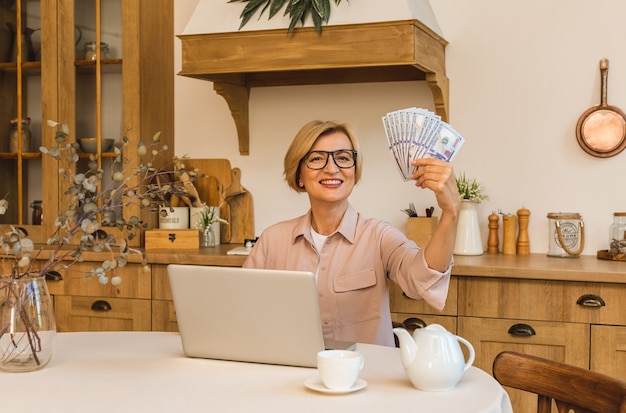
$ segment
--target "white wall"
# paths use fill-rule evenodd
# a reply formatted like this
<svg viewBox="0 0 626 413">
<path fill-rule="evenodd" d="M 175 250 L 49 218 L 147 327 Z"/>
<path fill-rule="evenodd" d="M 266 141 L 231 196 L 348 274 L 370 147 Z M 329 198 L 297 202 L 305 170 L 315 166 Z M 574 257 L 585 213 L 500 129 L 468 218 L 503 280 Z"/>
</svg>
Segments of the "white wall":
<svg viewBox="0 0 626 413">
<path fill-rule="evenodd" d="M 624 186 L 626 151 L 612 158 L 602 159 L 589 156 L 577 144 L 575 130 L 577 120 L 586 109 L 600 102 L 599 59 L 609 58 L 608 103 L 626 110 L 626 27 L 623 23 L 626 7 L 624 0 L 530 0 L 522 2 L 495 0 L 429 0 L 443 34 L 449 42 L 446 53 L 447 74 L 450 80 L 450 122 L 467 140 L 454 162 L 457 173 L 464 172 L 482 182 L 490 198 L 480 205 L 484 245 L 486 250 L 487 217 L 493 209 L 512 214 L 523 205 L 531 210 L 530 229 L 531 252 L 544 253 L 548 251 L 548 222 L 546 215 L 550 212 L 579 212 L 584 218 L 586 233 L 585 255 L 595 255 L 598 249 L 608 249 L 608 230 L 614 211 L 626 211 L 626 193 Z M 386 147 L 386 141 L 380 118 L 386 112 L 411 106 L 433 107 L 432 95 L 424 82 L 258 88 L 252 89 L 250 101 L 250 156 L 239 156 L 235 126 L 225 101 L 213 91 L 211 83 L 176 76 L 176 153 L 199 158 L 227 158 L 242 171 L 242 184 L 253 193 L 257 234 L 272 223 L 304 213 L 308 207 L 306 195 L 298 195 L 288 189 L 282 178 L 282 159 L 287 146 L 298 129 L 310 119 L 334 119 L 354 123 L 361 139 L 365 161 L 363 178 L 350 199 L 354 206 L 364 214 L 388 219 L 400 229 L 405 229 L 406 215 L 400 211 L 413 201 L 420 210 L 435 204 L 432 195 L 401 181 Z M 181 34 L 198 0 L 176 0 L 176 32 Z M 176 40 L 176 68 L 180 71 L 180 42 Z"/>
</svg>

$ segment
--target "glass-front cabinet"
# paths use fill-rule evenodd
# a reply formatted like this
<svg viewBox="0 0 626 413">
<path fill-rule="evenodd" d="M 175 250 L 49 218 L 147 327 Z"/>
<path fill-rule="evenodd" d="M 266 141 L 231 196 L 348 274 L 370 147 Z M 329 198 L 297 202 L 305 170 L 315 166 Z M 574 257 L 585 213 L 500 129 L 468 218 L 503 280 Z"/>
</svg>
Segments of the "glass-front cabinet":
<svg viewBox="0 0 626 413">
<path fill-rule="evenodd" d="M 140 140 L 148 142 L 156 132 L 162 131 L 161 140 L 170 147 L 169 156 L 174 154 L 173 99 L 174 77 L 173 54 L 173 0 L 0 0 L 0 198 L 6 197 L 10 207 L 0 218 L 0 225 L 17 225 L 26 229 L 34 240 L 44 242 L 54 230 L 54 219 L 64 208 L 64 184 L 58 172 L 59 168 L 57 161 L 39 151 L 41 145 L 49 148 L 55 145 L 55 129 L 47 125 L 48 119 L 69 125 L 70 140 L 80 143 L 78 168 L 85 167 L 90 155 L 104 168 L 114 155 L 112 145 L 120 145 L 124 135 L 132 142 L 123 152 L 130 163 L 137 160 L 136 145 Z M 129 206 L 115 213 L 140 215 L 152 228 L 156 222 L 154 214 L 137 206 Z"/>
</svg>

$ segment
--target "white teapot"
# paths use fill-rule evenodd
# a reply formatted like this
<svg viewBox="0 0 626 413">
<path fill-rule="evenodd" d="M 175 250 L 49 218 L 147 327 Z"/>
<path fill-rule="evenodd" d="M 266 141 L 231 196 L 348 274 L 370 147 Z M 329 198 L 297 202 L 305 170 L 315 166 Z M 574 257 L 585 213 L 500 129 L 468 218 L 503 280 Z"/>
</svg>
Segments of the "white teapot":
<svg viewBox="0 0 626 413">
<path fill-rule="evenodd" d="M 442 326 L 438 324 L 432 324 L 426 327 L 416 329 L 412 337 L 408 331 L 403 328 L 394 328 L 393 331 L 399 339 L 401 359 L 408 377 L 413 386 L 418 389 L 428 391 L 444 391 L 452 389 L 458 382 L 466 370 L 472 365 L 475 355 L 473 346 L 466 340 L 449 332 Z M 469 356 L 466 362 L 459 343 L 460 342 L 465 345 L 469 351 Z"/>
</svg>

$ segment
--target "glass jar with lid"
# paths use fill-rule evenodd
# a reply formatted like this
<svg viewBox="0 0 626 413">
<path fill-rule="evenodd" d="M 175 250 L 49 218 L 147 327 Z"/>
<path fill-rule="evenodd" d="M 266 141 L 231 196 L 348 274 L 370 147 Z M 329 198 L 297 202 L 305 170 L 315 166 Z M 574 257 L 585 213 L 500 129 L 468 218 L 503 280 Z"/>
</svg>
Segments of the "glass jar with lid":
<svg viewBox="0 0 626 413">
<path fill-rule="evenodd" d="M 613 222 L 610 227 L 609 232 L 609 246 L 610 244 L 609 252 L 614 253 L 626 253 L 626 212 L 615 212 L 613 215 Z"/>
<path fill-rule="evenodd" d="M 19 123 L 18 119 L 12 119 L 10 122 L 11 126 L 10 135 L 10 144 L 9 151 L 14 153 L 18 152 L 18 142 L 19 136 L 18 128 L 21 123 L 21 137 L 22 143 L 21 149 L 22 153 L 30 151 L 31 141 L 30 118 L 24 118 Z"/>
<path fill-rule="evenodd" d="M 41 225 L 42 223 L 43 212 L 42 205 L 42 200 L 35 200 L 31 203 L 30 207 L 33 209 L 32 213 L 31 224 L 34 225 Z"/>
<path fill-rule="evenodd" d="M 97 42 L 86 42 L 84 46 L 84 60 L 96 61 L 97 52 L 96 48 Z M 102 60 L 109 59 L 109 44 L 102 42 L 100 44 L 100 56 Z"/>
</svg>

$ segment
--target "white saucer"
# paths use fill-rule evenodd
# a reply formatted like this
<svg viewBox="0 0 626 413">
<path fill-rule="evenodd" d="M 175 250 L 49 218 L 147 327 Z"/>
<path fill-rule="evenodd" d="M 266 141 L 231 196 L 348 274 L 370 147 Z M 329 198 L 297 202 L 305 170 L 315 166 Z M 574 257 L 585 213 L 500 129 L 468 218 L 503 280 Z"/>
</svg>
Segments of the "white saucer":
<svg viewBox="0 0 626 413">
<path fill-rule="evenodd" d="M 367 382 L 364 380 L 359 378 L 351 388 L 344 390 L 340 390 L 330 389 L 325 386 L 319 377 L 313 377 L 306 380 L 303 384 L 309 389 L 323 393 L 332 394 L 345 394 L 355 392 L 361 390 L 367 386 Z"/>
</svg>

